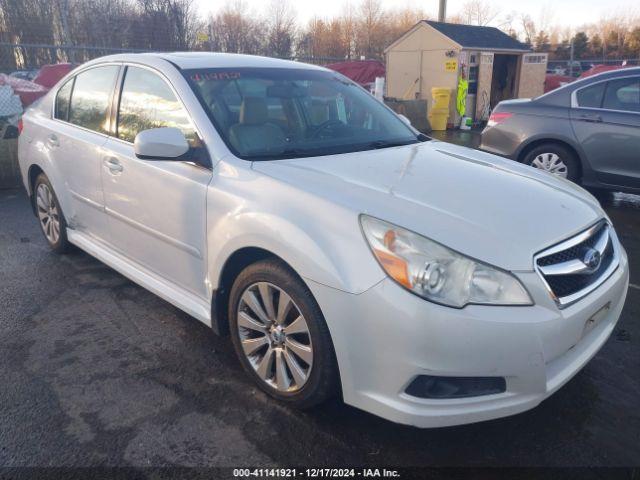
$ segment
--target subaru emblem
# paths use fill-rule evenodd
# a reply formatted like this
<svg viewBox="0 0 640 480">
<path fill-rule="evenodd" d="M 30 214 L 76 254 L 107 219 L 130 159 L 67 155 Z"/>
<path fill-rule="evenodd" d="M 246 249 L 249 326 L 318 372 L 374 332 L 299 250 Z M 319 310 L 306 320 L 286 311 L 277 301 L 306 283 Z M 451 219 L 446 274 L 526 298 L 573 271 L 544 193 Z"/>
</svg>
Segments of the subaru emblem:
<svg viewBox="0 0 640 480">
<path fill-rule="evenodd" d="M 600 265 L 601 261 L 601 255 L 599 251 L 593 248 L 587 248 L 583 256 L 582 261 L 589 269 L 589 270 L 593 271 L 597 270 Z"/>
</svg>

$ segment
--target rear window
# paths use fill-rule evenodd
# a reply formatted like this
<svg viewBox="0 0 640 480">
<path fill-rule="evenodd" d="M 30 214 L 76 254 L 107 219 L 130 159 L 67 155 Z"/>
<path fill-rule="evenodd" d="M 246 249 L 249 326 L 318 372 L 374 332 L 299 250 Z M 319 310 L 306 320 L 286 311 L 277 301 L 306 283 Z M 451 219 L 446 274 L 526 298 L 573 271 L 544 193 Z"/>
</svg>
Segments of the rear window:
<svg viewBox="0 0 640 480">
<path fill-rule="evenodd" d="M 68 119 L 70 123 L 101 133 L 108 133 L 107 113 L 108 113 L 111 96 L 115 83 L 119 67 L 114 65 L 93 68 L 81 73 L 76 76 L 71 99 Z"/>
<path fill-rule="evenodd" d="M 577 102 L 580 107 L 593 108 L 601 108 L 602 104 L 602 101 L 605 89 L 605 82 L 603 82 L 598 84 L 581 89 L 577 93 Z"/>
</svg>

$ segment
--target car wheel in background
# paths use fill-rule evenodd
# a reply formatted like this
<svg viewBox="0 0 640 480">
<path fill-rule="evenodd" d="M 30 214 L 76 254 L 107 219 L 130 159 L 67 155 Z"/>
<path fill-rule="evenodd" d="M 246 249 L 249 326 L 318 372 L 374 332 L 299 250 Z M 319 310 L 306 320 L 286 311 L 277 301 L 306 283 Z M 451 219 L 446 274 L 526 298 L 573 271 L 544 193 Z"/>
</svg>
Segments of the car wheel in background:
<svg viewBox="0 0 640 480">
<path fill-rule="evenodd" d="M 66 229 L 67 224 L 57 198 L 49 180 L 45 174 L 41 173 L 36 179 L 34 186 L 34 208 L 39 221 L 40 226 L 46 240 L 52 250 L 58 253 L 64 253 L 69 249 L 70 245 L 67 238 Z"/>
<path fill-rule="evenodd" d="M 527 153 L 523 160 L 523 163 L 548 172 L 575 182 L 579 179 L 579 166 L 578 161 L 574 154 L 564 146 L 552 143 L 537 146 Z"/>
<path fill-rule="evenodd" d="M 335 357 L 329 332 L 319 307 L 305 284 L 284 264 L 276 260 L 267 260 L 250 265 L 238 275 L 231 290 L 229 306 L 230 331 L 236 353 L 245 369 L 263 391 L 275 398 L 297 408 L 308 408 L 318 404 L 332 396 L 336 389 L 338 375 Z"/>
</svg>

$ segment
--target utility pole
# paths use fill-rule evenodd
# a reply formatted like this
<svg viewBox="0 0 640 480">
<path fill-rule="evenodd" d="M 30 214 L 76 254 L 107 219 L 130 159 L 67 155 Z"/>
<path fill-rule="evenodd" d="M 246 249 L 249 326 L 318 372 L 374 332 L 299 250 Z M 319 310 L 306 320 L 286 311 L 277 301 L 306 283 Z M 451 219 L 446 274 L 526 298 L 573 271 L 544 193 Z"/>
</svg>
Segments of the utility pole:
<svg viewBox="0 0 640 480">
<path fill-rule="evenodd" d="M 573 76 L 573 72 L 574 52 L 574 40 L 572 37 L 570 47 L 570 57 L 569 72 L 569 76 Z"/>
<path fill-rule="evenodd" d="M 445 22 L 446 18 L 446 6 L 447 0 L 439 0 L 439 4 L 438 21 L 441 22 Z"/>
</svg>

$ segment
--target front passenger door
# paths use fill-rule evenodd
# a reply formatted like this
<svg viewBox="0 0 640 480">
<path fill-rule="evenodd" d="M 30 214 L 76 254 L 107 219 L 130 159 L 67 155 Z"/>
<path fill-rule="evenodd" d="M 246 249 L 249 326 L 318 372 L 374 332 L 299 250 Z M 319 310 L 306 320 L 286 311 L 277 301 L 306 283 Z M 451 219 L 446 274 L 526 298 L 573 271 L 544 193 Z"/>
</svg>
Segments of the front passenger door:
<svg viewBox="0 0 640 480">
<path fill-rule="evenodd" d="M 117 116 L 116 137 L 109 140 L 105 147 L 107 152 L 102 171 L 106 210 L 110 225 L 111 243 L 124 255 L 158 276 L 208 301 L 205 283 L 206 271 L 206 191 L 212 175 L 211 170 L 195 163 L 175 160 L 142 160 L 135 156 L 133 143 L 138 131 L 161 127 L 177 127 L 184 133 L 194 152 L 206 152 L 182 104 L 166 81 L 156 72 L 146 68 L 129 66 L 124 74 Z"/>
</svg>

